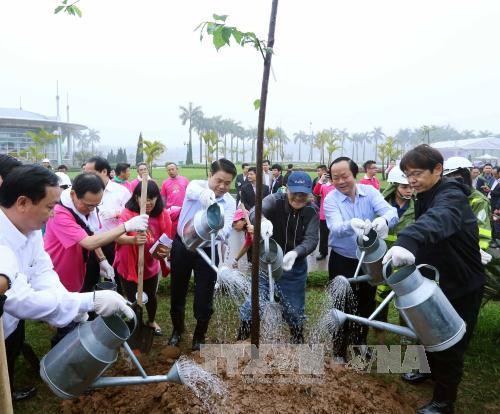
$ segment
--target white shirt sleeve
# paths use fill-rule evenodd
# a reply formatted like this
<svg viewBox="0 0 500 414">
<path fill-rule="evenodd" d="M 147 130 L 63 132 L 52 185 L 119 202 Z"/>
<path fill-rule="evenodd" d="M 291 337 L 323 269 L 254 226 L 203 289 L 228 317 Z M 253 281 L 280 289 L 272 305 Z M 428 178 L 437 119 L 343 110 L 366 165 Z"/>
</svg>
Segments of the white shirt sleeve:
<svg viewBox="0 0 500 414">
<path fill-rule="evenodd" d="M 12 287 L 6 293 L 7 299 L 4 306 L 6 334 L 8 336 L 17 324 L 16 319 L 42 320 L 57 327 L 62 327 L 74 320 L 78 313 L 88 312 L 94 309 L 93 293 L 76 293 L 68 292 L 61 283 L 53 268 L 50 256 L 44 251 L 41 235 L 30 242 L 33 254 L 33 260 L 32 265 L 26 269 L 26 274 L 17 272 L 12 282 Z M 16 266 L 11 260 L 17 260 L 15 256 L 9 255 L 10 266 Z"/>
<path fill-rule="evenodd" d="M 189 184 L 186 189 L 186 199 L 191 200 L 198 200 L 201 193 L 208 188 L 208 182 L 205 180 L 192 180 Z"/>
</svg>

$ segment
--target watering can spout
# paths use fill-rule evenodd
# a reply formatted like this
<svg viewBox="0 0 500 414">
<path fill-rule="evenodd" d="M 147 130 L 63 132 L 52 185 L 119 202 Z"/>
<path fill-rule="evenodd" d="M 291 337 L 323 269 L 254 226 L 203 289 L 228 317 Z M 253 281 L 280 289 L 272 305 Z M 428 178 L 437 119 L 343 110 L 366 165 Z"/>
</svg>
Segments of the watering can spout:
<svg viewBox="0 0 500 414">
<path fill-rule="evenodd" d="M 179 369 L 178 362 L 175 362 L 174 364 L 169 371 L 166 377 L 166 381 L 169 382 L 181 384 L 184 384 L 184 381 L 182 377 L 181 373 Z"/>
<path fill-rule="evenodd" d="M 367 275 L 361 275 L 357 277 L 348 278 L 349 283 L 353 284 L 354 283 L 367 282 L 371 282 L 372 281 L 372 277 L 370 275 L 366 274 Z"/>
</svg>

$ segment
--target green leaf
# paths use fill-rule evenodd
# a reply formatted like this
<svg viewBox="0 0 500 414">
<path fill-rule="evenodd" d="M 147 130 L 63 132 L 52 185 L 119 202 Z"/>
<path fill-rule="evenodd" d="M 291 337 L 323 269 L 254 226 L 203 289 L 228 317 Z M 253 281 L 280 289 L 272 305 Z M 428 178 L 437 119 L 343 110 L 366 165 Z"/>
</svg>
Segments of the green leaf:
<svg viewBox="0 0 500 414">
<path fill-rule="evenodd" d="M 55 14 L 59 13 L 60 11 L 64 9 L 64 6 L 59 6 L 55 8 L 54 13 Z"/>
<path fill-rule="evenodd" d="M 228 15 L 221 15 L 213 14 L 214 21 L 215 20 L 219 20 L 225 22 L 226 18 L 227 20 Z"/>
<path fill-rule="evenodd" d="M 235 28 L 232 32 L 232 34 L 235 40 L 240 45 L 243 38 L 243 33 L 238 30 Z"/>
<path fill-rule="evenodd" d="M 213 43 L 216 49 L 218 50 L 223 46 L 225 45 L 225 42 L 222 36 L 222 34 L 220 30 L 218 30 L 213 33 Z"/>
<path fill-rule="evenodd" d="M 257 110 L 260 108 L 260 99 L 256 99 L 255 101 L 254 99 L 253 106 L 254 104 L 254 109 Z"/>
<path fill-rule="evenodd" d="M 82 13 L 80 9 L 81 8 L 76 7 L 78 6 L 73 6 L 78 16 L 78 17 L 82 17 Z"/>
<path fill-rule="evenodd" d="M 229 45 L 230 38 L 233 31 L 233 28 L 228 27 L 226 26 L 222 26 L 221 31 L 222 38 L 224 39 L 225 43 Z"/>
<path fill-rule="evenodd" d="M 207 22 L 207 34 L 213 34 L 216 29 L 217 31 L 217 29 L 220 25 L 217 24 L 212 22 Z"/>
</svg>

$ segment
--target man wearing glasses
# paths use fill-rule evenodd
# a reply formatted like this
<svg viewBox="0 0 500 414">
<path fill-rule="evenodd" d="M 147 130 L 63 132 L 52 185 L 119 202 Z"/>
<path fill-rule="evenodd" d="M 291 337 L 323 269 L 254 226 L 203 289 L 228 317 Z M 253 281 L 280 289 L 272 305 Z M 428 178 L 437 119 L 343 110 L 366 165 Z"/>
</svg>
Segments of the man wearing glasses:
<svg viewBox="0 0 500 414">
<path fill-rule="evenodd" d="M 484 289 L 485 279 L 484 269 L 481 260 L 477 220 L 468 202 L 470 188 L 463 183 L 443 176 L 443 157 L 439 151 L 423 143 L 408 152 L 401 159 L 400 167 L 408 178 L 408 182 L 417 194 L 415 202 L 415 222 L 401 230 L 393 247 L 388 251 L 383 260 L 384 263 L 392 260 L 392 267 L 416 264 L 428 264 L 437 268 L 440 273 L 439 284 L 445 295 L 466 324 L 466 333 L 458 343 L 443 351 L 426 353 L 432 374 L 409 373 L 402 376 L 405 381 L 416 384 L 432 377 L 435 381 L 432 402 L 416 411 L 421 414 L 442 413 L 453 413 L 458 388 L 463 372 L 464 355 L 469 343 L 476 324 Z M 426 276 L 426 271 L 422 269 L 422 273 Z"/>
<path fill-rule="evenodd" d="M 330 279 L 340 276 L 349 277 L 353 276 L 358 265 L 358 260 L 356 254 L 357 238 L 366 234 L 373 228 L 381 239 L 387 237 L 390 228 L 394 227 L 398 222 L 397 210 L 386 201 L 380 192 L 370 185 L 356 184 L 356 177 L 359 171 L 358 165 L 348 157 L 339 157 L 333 161 L 330 167 L 330 176 L 335 189 L 326 196 L 324 203 L 324 209 L 327 225 L 330 231 L 329 238 L 329 245 L 331 249 L 328 266 Z M 350 323 L 347 328 L 343 330 L 337 349 L 334 350 L 338 358 L 346 358 L 348 343 L 359 345 L 366 344 L 368 327 Z M 363 317 L 367 317 L 374 311 L 376 288 L 366 283 L 358 283 L 353 286 L 353 292 L 357 300 L 357 307 L 356 314 Z M 352 308 L 346 311 L 353 312 Z"/>
<path fill-rule="evenodd" d="M 290 329 L 292 343 L 304 343 L 303 331 L 306 279 L 307 281 L 307 256 L 315 250 L 319 239 L 319 216 L 311 197 L 312 187 L 312 181 L 309 175 L 302 171 L 295 171 L 289 177 L 287 187 L 287 193 L 280 192 L 268 195 L 262 202 L 262 212 L 261 237 L 272 237 L 283 250 L 283 274 L 280 279 L 276 281 L 276 295 L 278 296 L 283 309 L 283 315 Z M 250 298 L 240 308 L 241 325 L 238 334 L 238 340 L 246 339 L 250 336 L 251 313 Z M 267 275 L 261 274 L 259 285 L 260 294 L 267 299 L 269 288 Z M 253 223 L 255 216 L 255 208 L 250 211 L 250 219 Z"/>
<path fill-rule="evenodd" d="M 101 178 L 93 173 L 84 173 L 75 177 L 72 188 L 62 191 L 59 204 L 54 207 L 54 216 L 48 220 L 44 237 L 45 250 L 50 254 L 56 272 L 65 288 L 71 292 L 81 292 L 84 282 L 87 262 L 90 254 L 95 254 L 102 274 L 109 265 L 100 247 L 110 243 L 123 234 L 129 231 L 139 231 L 147 229 L 148 215 L 141 215 L 133 218 L 127 222 L 104 232 L 98 232 L 102 226 L 98 213 L 98 208 L 101 204 L 104 190 L 104 184 Z"/>
</svg>

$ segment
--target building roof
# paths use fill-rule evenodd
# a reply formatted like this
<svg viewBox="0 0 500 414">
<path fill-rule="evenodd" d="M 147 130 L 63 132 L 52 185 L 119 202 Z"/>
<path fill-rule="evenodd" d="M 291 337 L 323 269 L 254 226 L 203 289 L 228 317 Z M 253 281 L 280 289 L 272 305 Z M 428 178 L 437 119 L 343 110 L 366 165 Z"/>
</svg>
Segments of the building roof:
<svg viewBox="0 0 500 414">
<path fill-rule="evenodd" d="M 46 127 L 48 126 L 55 127 L 59 126 L 77 130 L 87 129 L 87 126 L 79 124 L 58 121 L 56 117 L 50 117 L 40 114 L 16 108 L 0 108 L 0 126 L 21 127 Z"/>
<path fill-rule="evenodd" d="M 437 142 L 431 143 L 431 146 L 437 149 L 452 149 L 475 150 L 500 150 L 500 138 L 492 137 L 483 137 L 481 138 L 477 138 L 458 140 L 439 141 Z"/>
</svg>

